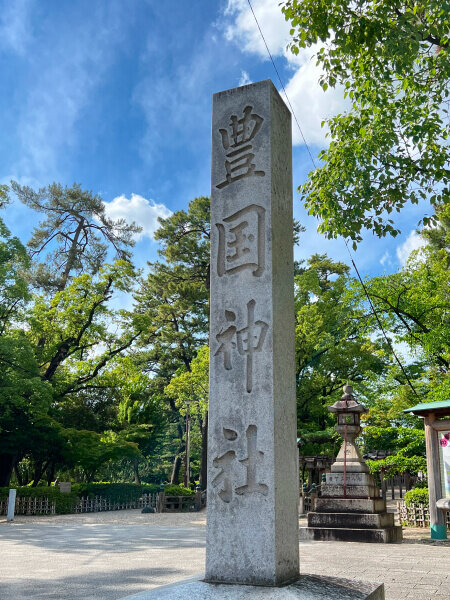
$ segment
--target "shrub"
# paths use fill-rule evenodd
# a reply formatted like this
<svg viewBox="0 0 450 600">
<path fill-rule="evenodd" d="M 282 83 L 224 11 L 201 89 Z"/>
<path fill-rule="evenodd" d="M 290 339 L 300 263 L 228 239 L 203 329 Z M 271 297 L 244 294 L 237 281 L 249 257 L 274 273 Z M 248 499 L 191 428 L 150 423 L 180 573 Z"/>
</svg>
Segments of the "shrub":
<svg viewBox="0 0 450 600">
<path fill-rule="evenodd" d="M 165 486 L 165 494 L 169 496 L 190 496 L 194 494 L 195 493 L 192 489 L 186 488 L 180 485 L 170 485 L 170 484 Z"/>
<path fill-rule="evenodd" d="M 405 501 L 407 506 L 416 506 L 420 504 L 427 506 L 429 505 L 428 488 L 415 488 L 405 493 Z"/>
<path fill-rule="evenodd" d="M 123 503 L 138 500 L 144 494 L 150 494 L 159 492 L 159 486 L 155 484 L 147 484 L 121 483 L 99 482 L 85 484 L 73 484 L 72 489 L 75 492 L 81 497 L 92 497 L 99 496 L 108 500 L 114 503 Z"/>
<path fill-rule="evenodd" d="M 73 484 L 71 493 L 61 493 L 58 487 L 51 486 L 31 487 L 16 487 L 18 497 L 29 497 L 48 498 L 50 502 L 55 502 L 55 510 L 57 514 L 65 514 L 74 512 L 74 508 L 79 499 L 88 497 L 91 498 L 98 496 L 108 500 L 114 503 L 122 503 L 131 502 L 137 500 L 144 494 L 152 494 L 160 492 L 160 485 L 154 484 L 114 483 L 106 482 L 97 482 L 86 484 Z M 165 485 L 165 491 L 166 495 L 182 496 L 191 496 L 196 492 L 179 485 Z M 0 499 L 8 498 L 10 487 L 0 488 Z"/>
</svg>

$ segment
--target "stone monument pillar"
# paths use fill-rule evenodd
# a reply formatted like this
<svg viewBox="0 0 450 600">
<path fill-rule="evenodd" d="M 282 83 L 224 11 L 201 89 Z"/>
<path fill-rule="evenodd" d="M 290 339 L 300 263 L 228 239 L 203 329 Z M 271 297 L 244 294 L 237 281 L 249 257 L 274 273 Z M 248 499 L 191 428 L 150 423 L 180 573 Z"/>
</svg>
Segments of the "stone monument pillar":
<svg viewBox="0 0 450 600">
<path fill-rule="evenodd" d="M 271 81 L 268 80 L 215 94 L 213 100 L 212 147 L 210 372 L 206 580 L 212 582 L 237 583 L 274 586 L 297 579 L 299 571 L 298 528 L 298 471 L 297 467 L 293 263 L 292 170 L 291 115 Z"/>
<path fill-rule="evenodd" d="M 206 576 L 132 596 L 128 600 L 261 600 L 342 600 L 384 600 L 383 585 L 299 574 L 298 505 L 298 458 L 296 438 L 295 348 L 291 147 L 291 123 L 290 114 L 270 79 L 216 94 L 213 99 L 212 150 L 210 364 L 206 565 Z"/>
</svg>

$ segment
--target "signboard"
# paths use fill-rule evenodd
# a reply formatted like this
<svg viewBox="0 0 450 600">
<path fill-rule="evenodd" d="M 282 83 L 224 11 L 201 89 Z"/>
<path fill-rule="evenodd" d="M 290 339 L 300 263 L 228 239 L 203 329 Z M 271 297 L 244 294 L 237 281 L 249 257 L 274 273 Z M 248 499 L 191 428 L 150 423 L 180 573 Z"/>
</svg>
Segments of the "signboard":
<svg viewBox="0 0 450 600">
<path fill-rule="evenodd" d="M 440 453 L 441 477 L 442 485 L 442 498 L 450 498 L 450 431 L 443 431 L 438 433 Z"/>
</svg>

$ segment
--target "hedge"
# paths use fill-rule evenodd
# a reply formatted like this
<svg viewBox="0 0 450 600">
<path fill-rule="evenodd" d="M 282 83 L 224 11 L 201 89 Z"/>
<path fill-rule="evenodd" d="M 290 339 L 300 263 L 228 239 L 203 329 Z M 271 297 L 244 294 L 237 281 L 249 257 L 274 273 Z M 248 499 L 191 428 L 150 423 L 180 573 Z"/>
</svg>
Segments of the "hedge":
<svg viewBox="0 0 450 600">
<path fill-rule="evenodd" d="M 138 499 L 144 494 L 152 494 L 160 492 L 160 487 L 156 484 L 147 484 L 121 483 L 99 482 L 85 484 L 72 484 L 72 490 L 80 497 L 92 497 L 99 496 L 108 500 L 119 503 L 124 502 L 130 502 Z"/>
<path fill-rule="evenodd" d="M 196 493 L 192 490 L 188 488 L 178 485 L 169 484 L 165 486 L 165 494 L 168 496 L 190 496 Z"/>
<path fill-rule="evenodd" d="M 114 483 L 104 482 L 97 482 L 86 484 L 72 484 L 72 489 L 71 493 L 61 493 L 58 487 L 49 486 L 41 487 L 14 487 L 17 491 L 17 497 L 43 497 L 55 502 L 55 510 L 57 514 L 68 514 L 74 512 L 74 508 L 80 498 L 87 497 L 91 498 L 98 496 L 109 500 L 114 503 L 122 503 L 131 502 L 137 500 L 144 494 L 152 494 L 160 492 L 160 485 L 154 484 Z M 195 492 L 182 486 L 172 485 L 165 485 L 165 495 L 190 496 Z M 10 487 L 4 487 L 0 489 L 0 499 L 4 499 L 8 498 Z"/>
<path fill-rule="evenodd" d="M 429 506 L 429 501 L 428 488 L 414 488 L 414 489 L 407 491 L 405 495 L 405 502 L 407 506 L 416 506 L 420 504 L 425 506 Z"/>
</svg>

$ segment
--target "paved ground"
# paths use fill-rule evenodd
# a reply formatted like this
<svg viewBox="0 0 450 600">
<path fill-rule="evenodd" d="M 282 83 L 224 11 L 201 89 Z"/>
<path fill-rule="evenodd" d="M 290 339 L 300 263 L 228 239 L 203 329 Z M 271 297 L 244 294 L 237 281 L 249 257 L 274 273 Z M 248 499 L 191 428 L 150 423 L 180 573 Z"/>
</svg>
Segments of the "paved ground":
<svg viewBox="0 0 450 600">
<path fill-rule="evenodd" d="M 47 599 L 52 600 L 117 600 L 125 596 L 201 573 L 204 567 L 204 513 L 190 514 L 142 514 L 138 511 L 120 511 L 91 514 L 48 517 L 18 517 L 11 525 L 0 521 L 0 600 Z M 386 600 L 450 600 L 450 542 L 431 543 L 428 531 L 407 529 L 405 543 L 392 545 L 325 542 L 309 542 L 300 544 L 302 572 L 386 582 Z"/>
</svg>

